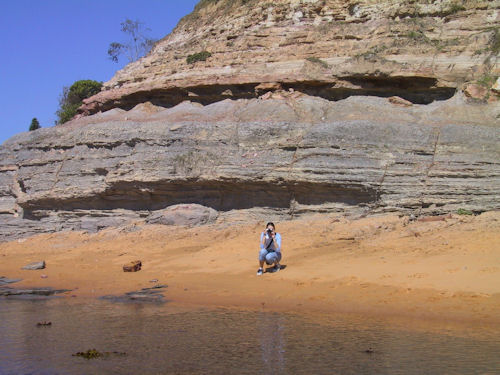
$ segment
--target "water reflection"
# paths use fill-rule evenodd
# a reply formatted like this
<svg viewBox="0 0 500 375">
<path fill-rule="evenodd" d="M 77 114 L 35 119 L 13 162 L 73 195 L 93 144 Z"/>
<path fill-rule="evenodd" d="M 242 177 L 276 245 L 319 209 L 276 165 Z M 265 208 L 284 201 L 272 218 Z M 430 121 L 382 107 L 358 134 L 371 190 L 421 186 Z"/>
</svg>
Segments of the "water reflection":
<svg viewBox="0 0 500 375">
<path fill-rule="evenodd" d="M 66 300 L 38 301 L 13 301 L 2 299 L 0 303 L 0 374 L 207 374 L 433 374 L 498 373 L 500 344 L 498 331 L 474 336 L 432 333 L 391 327 L 382 321 L 332 317 L 318 319 L 279 313 L 189 309 L 170 305 L 161 306 L 117 304 L 101 301 L 86 303 L 70 303 Z M 127 352 L 127 357 L 112 356 L 94 360 L 72 357 L 71 354 L 91 348 L 103 351 Z M 38 321 L 52 321 L 51 327 L 35 327 Z M 364 352 L 369 347 L 374 349 L 373 353 Z"/>
<path fill-rule="evenodd" d="M 260 342 L 260 347 L 262 355 L 263 374 L 267 375 L 278 374 L 285 374 L 285 338 L 284 340 L 285 321 L 284 317 L 278 314 L 259 312 L 258 315 L 258 334 Z"/>
</svg>

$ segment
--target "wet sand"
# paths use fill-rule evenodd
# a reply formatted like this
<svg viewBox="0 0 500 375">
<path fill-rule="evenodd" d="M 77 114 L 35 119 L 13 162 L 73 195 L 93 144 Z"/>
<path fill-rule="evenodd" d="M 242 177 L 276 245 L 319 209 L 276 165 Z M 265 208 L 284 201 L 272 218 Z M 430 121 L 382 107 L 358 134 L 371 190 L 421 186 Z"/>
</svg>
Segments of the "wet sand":
<svg viewBox="0 0 500 375">
<path fill-rule="evenodd" d="M 168 285 L 165 295 L 168 300 L 190 305 L 303 312 L 348 313 L 484 325 L 500 324 L 500 212 L 489 212 L 478 216 L 462 216 L 456 215 L 439 221 L 409 222 L 408 218 L 389 215 L 350 220 L 339 216 L 321 215 L 285 222 L 275 222 L 283 238 L 283 263 L 287 268 L 279 272 L 256 276 L 259 235 L 265 223 L 235 224 L 222 223 L 196 228 L 157 226 L 140 226 L 105 230 L 95 234 L 65 232 L 35 236 L 29 239 L 0 244 L 0 276 L 24 279 L 12 287 L 50 287 L 74 289 L 63 297 L 78 300 L 112 294 L 120 294 L 161 283 Z M 132 260 L 142 260 L 142 270 L 135 273 L 123 273 L 122 266 Z M 35 271 L 20 270 L 23 265 L 45 259 L 48 268 Z"/>
</svg>

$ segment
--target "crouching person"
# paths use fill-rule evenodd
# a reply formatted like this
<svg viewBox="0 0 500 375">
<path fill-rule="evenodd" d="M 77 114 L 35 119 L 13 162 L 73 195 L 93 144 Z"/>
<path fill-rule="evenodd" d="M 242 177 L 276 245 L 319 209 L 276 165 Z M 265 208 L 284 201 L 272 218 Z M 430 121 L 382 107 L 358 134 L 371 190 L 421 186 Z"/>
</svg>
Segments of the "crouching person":
<svg viewBox="0 0 500 375">
<path fill-rule="evenodd" d="M 282 256 L 281 253 L 281 235 L 275 231 L 275 225 L 271 222 L 267 223 L 265 231 L 261 233 L 260 243 L 259 264 L 259 268 L 256 275 L 262 275 L 263 271 L 264 262 L 268 265 L 273 265 L 272 269 L 269 271 L 274 272 L 279 271 L 281 267 L 279 262 L 280 262 Z"/>
</svg>

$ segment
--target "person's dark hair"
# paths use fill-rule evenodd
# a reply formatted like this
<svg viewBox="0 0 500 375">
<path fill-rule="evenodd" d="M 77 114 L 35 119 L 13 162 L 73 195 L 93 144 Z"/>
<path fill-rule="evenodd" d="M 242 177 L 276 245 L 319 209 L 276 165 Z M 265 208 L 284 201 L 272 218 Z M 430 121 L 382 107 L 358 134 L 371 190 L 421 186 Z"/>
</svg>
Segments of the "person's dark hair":
<svg viewBox="0 0 500 375">
<path fill-rule="evenodd" d="M 272 226 L 275 231 L 275 226 L 273 222 L 268 222 L 266 225 L 266 229 L 270 224 Z"/>
</svg>

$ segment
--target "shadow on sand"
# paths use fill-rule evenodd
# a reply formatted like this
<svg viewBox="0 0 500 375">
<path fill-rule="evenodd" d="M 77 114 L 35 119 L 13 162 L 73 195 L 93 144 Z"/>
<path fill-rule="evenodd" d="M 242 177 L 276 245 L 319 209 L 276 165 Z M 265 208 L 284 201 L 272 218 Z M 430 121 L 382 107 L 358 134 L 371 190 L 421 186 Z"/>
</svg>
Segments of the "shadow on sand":
<svg viewBox="0 0 500 375">
<path fill-rule="evenodd" d="M 278 271 L 274 266 L 272 267 L 268 267 L 265 269 L 265 273 L 273 273 L 278 272 Z M 283 264 L 281 264 L 279 270 L 280 271 L 284 270 L 287 266 Z"/>
</svg>

